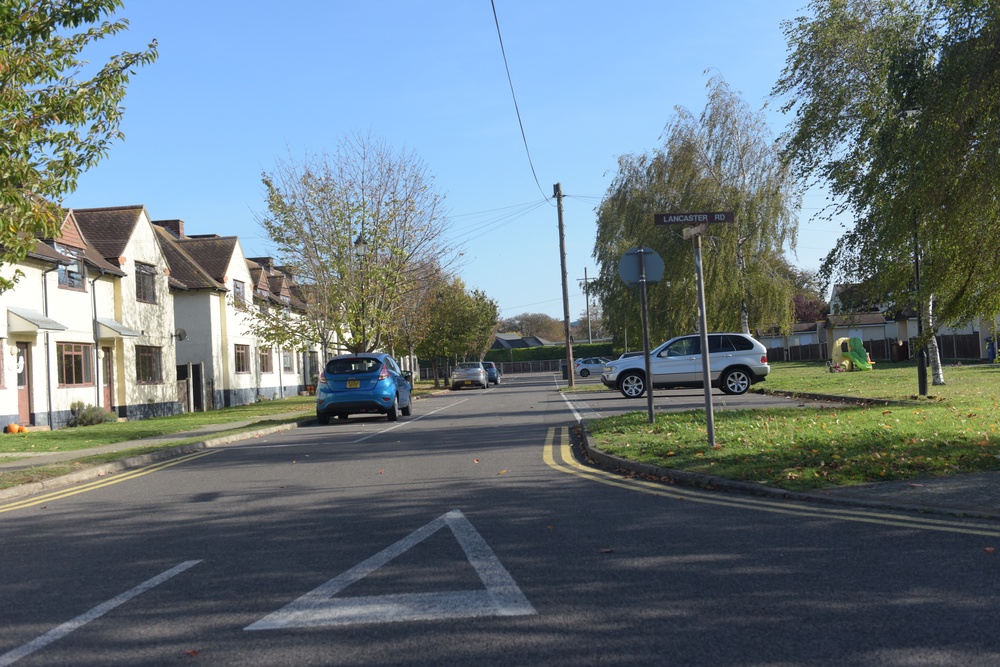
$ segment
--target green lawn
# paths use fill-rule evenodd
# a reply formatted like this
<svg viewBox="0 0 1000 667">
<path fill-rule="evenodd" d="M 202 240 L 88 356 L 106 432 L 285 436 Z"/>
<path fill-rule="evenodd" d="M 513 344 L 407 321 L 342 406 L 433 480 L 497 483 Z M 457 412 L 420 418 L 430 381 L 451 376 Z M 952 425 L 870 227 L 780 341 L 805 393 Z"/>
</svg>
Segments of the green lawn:
<svg viewBox="0 0 1000 667">
<path fill-rule="evenodd" d="M 645 410 L 587 423 L 596 445 L 608 453 L 669 468 L 799 490 L 1000 469 L 1000 365 L 946 366 L 944 386 L 929 386 L 929 398 L 917 397 L 917 372 L 913 363 L 877 364 L 872 372 L 830 373 L 822 362 L 788 362 L 772 364 L 771 376 L 754 390 L 845 396 L 854 399 L 885 399 L 891 404 L 854 405 L 826 400 L 821 407 L 795 407 L 765 410 L 715 411 L 716 449 L 708 448 L 705 411 L 657 414 L 652 425 Z"/>
</svg>

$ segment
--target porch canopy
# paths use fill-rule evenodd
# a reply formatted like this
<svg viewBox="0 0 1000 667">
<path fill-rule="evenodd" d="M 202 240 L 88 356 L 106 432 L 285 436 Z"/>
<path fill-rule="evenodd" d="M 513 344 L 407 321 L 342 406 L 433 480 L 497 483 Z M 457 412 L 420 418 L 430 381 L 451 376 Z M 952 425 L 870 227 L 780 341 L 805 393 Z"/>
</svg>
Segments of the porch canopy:
<svg viewBox="0 0 1000 667">
<path fill-rule="evenodd" d="M 113 319 L 107 318 L 96 318 L 98 328 L 99 338 L 113 338 L 136 337 L 141 336 L 140 332 L 131 329 Z"/>
<path fill-rule="evenodd" d="M 33 334 L 39 331 L 63 331 L 69 328 L 35 310 L 13 307 L 8 307 L 8 333 L 13 334 L 29 333 Z"/>
</svg>

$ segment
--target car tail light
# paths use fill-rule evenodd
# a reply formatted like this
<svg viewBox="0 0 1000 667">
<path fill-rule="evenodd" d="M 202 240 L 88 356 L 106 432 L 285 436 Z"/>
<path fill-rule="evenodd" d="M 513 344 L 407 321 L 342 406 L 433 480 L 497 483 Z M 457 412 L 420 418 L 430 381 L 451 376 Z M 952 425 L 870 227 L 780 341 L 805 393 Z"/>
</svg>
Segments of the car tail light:
<svg viewBox="0 0 1000 667">
<path fill-rule="evenodd" d="M 768 358 L 766 354 L 765 354 L 761 356 L 761 363 L 763 364 L 767 364 L 768 362 Z"/>
<path fill-rule="evenodd" d="M 325 374 L 325 370 L 323 370 L 319 375 L 319 384 L 326 384 L 327 382 L 326 376 Z"/>
<path fill-rule="evenodd" d="M 379 381 L 389 378 L 389 371 L 386 365 L 384 363 L 381 367 L 378 378 Z"/>
</svg>

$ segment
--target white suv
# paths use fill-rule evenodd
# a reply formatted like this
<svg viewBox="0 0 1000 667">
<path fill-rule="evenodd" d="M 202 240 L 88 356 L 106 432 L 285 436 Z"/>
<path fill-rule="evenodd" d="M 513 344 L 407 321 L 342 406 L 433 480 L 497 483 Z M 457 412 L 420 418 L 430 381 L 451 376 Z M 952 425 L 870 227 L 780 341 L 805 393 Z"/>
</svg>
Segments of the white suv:
<svg viewBox="0 0 1000 667">
<path fill-rule="evenodd" d="M 608 387 L 619 390 L 627 398 L 637 398 L 644 394 L 649 384 L 654 388 L 703 387 L 703 372 L 700 334 L 694 334 L 671 339 L 651 352 L 650 359 L 652 382 L 647 384 L 645 373 L 645 362 L 642 355 L 612 361 L 605 366 L 600 380 Z M 763 381 L 770 371 L 765 347 L 746 333 L 713 333 L 708 335 L 711 384 L 728 394 L 744 394 L 754 383 Z"/>
</svg>

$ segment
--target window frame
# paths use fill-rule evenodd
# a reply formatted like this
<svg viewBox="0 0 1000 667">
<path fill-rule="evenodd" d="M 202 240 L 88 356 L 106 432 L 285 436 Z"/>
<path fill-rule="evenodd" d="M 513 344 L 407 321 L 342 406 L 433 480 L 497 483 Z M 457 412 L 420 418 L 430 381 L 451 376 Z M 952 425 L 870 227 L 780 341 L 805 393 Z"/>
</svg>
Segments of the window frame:
<svg viewBox="0 0 1000 667">
<path fill-rule="evenodd" d="M 250 346 L 243 344 L 234 344 L 234 368 L 236 374 L 249 374 L 252 370 L 250 360 Z"/>
<path fill-rule="evenodd" d="M 136 379 L 137 384 L 142 385 L 146 385 L 163 384 L 162 359 L 162 348 L 153 346 L 148 346 L 136 345 L 134 349 L 135 355 Z M 144 376 L 144 371 L 150 372 Z"/>
<path fill-rule="evenodd" d="M 233 279 L 233 294 L 235 303 L 239 305 L 246 305 L 246 290 L 244 281 Z"/>
<path fill-rule="evenodd" d="M 59 264 L 57 272 L 59 288 L 69 290 L 83 292 L 87 292 L 86 283 L 87 279 L 86 270 L 83 260 L 83 253 L 78 249 L 56 244 L 55 249 L 62 254 L 74 259 L 74 265 L 69 265 Z M 72 276 L 77 276 L 76 280 L 71 280 Z M 79 284 L 73 284 L 78 280 Z M 70 267 L 75 265 L 75 269 Z"/>
<path fill-rule="evenodd" d="M 273 355 L 273 349 L 269 347 L 257 349 L 261 372 L 263 374 L 270 374 L 274 372 Z"/>
<path fill-rule="evenodd" d="M 92 343 L 79 343 L 67 341 L 61 341 L 56 343 L 57 349 L 57 378 L 59 387 L 94 387 L 94 376 L 93 361 L 94 347 Z M 68 378 L 67 371 L 72 371 L 72 377 Z M 67 357 L 73 360 L 67 366 Z M 78 382 L 77 373 L 81 376 Z M 74 380 L 67 383 L 67 379 Z M 73 348 L 68 351 L 67 348 Z"/>
<path fill-rule="evenodd" d="M 155 265 L 139 262 L 135 262 L 136 292 L 136 300 L 143 303 L 153 304 L 157 304 L 156 276 L 157 274 Z"/>
</svg>

